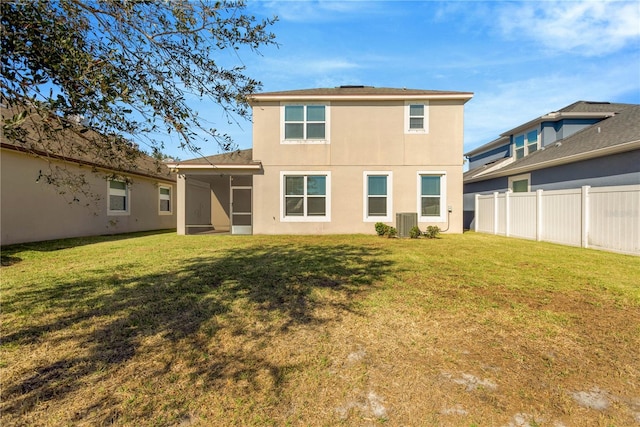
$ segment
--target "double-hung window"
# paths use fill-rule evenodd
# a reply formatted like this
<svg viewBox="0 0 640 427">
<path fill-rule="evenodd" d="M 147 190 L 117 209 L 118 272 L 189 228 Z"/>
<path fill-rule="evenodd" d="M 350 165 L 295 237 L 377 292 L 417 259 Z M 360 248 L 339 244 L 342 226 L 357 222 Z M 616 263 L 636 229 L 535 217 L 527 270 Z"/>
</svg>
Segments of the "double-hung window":
<svg viewBox="0 0 640 427">
<path fill-rule="evenodd" d="M 417 101 L 415 102 L 405 102 L 405 133 L 428 133 L 428 101 Z"/>
<path fill-rule="evenodd" d="M 281 172 L 281 220 L 293 222 L 326 222 L 330 221 L 330 172 L 317 172 Z"/>
<path fill-rule="evenodd" d="M 537 130 L 532 130 L 522 134 L 516 135 L 514 139 L 515 153 L 515 158 L 519 159 L 538 150 L 538 134 Z"/>
<path fill-rule="evenodd" d="M 129 187 L 126 181 L 111 179 L 108 182 L 108 197 L 107 201 L 108 205 L 108 215 L 128 215 L 130 211 L 130 194 Z"/>
<path fill-rule="evenodd" d="M 165 186 L 159 186 L 159 213 L 162 215 L 167 215 L 172 213 L 171 192 L 171 187 Z"/>
<path fill-rule="evenodd" d="M 538 150 L 538 137 L 537 132 L 538 131 L 534 130 L 527 133 L 527 154 L 530 154 Z"/>
<path fill-rule="evenodd" d="M 418 173 L 418 204 L 419 220 L 423 222 L 441 222 L 446 220 L 446 174 L 443 172 L 432 172 L 426 171 Z"/>
<path fill-rule="evenodd" d="M 287 104 L 282 106 L 283 112 L 283 126 L 282 131 L 283 135 L 282 142 L 294 144 L 297 143 L 312 143 L 321 144 L 328 143 L 328 105 L 324 104 Z"/>
<path fill-rule="evenodd" d="M 364 208 L 364 222 L 390 222 L 392 219 L 392 173 L 381 171 L 364 171 L 364 198 L 363 202 Z"/>
<path fill-rule="evenodd" d="M 525 146 L 524 141 L 525 137 L 524 134 L 515 137 L 515 155 L 516 159 L 519 159 L 524 157 L 525 153 Z"/>
</svg>

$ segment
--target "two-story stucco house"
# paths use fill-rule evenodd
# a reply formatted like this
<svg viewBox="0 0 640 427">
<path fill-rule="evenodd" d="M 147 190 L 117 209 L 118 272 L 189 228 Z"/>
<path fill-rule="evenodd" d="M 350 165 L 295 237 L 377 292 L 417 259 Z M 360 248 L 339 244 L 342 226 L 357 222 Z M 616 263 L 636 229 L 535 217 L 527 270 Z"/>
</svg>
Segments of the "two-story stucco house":
<svg viewBox="0 0 640 427">
<path fill-rule="evenodd" d="M 202 230 L 230 230 L 235 233 L 274 234 L 310 234 L 373 233 L 376 221 L 395 225 L 397 213 L 417 213 L 419 227 L 434 225 L 450 232 L 462 232 L 463 125 L 464 105 L 474 94 L 465 92 L 380 88 L 361 86 L 342 86 L 337 88 L 298 90 L 254 94 L 251 99 L 253 114 L 253 149 L 181 162 L 170 165 L 178 174 L 178 234 Z"/>
</svg>

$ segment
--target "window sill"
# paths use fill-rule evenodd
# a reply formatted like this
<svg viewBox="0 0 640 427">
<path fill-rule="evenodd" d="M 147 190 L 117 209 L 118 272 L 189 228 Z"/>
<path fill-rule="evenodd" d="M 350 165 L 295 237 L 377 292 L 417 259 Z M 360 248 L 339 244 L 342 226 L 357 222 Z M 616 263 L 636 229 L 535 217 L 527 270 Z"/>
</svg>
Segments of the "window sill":
<svg viewBox="0 0 640 427">
<path fill-rule="evenodd" d="M 127 211 L 107 211 L 107 216 L 129 216 L 131 212 Z"/>
<path fill-rule="evenodd" d="M 330 217 L 324 216 L 326 217 L 322 217 L 318 216 L 319 217 L 281 217 L 280 220 L 282 222 L 295 222 L 314 223 L 318 223 L 331 222 L 331 221 Z"/>
<path fill-rule="evenodd" d="M 308 139 L 306 140 L 282 140 L 281 143 L 283 145 L 299 145 L 303 144 L 314 145 L 326 145 L 330 144 L 329 140 L 318 140 Z"/>
<path fill-rule="evenodd" d="M 393 221 L 391 216 L 373 216 L 369 217 L 364 217 L 363 221 L 368 223 L 383 222 L 391 222 Z"/>
</svg>

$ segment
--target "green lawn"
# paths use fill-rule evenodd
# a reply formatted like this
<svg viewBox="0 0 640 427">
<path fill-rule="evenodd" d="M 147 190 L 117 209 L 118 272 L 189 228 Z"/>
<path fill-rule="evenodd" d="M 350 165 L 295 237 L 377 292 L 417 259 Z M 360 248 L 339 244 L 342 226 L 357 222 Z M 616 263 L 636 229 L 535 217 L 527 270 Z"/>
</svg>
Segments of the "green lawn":
<svg viewBox="0 0 640 427">
<path fill-rule="evenodd" d="M 129 425 L 133 426 L 242 425 L 377 425 L 408 426 L 581 425 L 624 426 L 640 424 L 640 257 L 478 234 L 444 235 L 439 239 L 390 239 L 373 236 L 178 236 L 169 232 L 66 240 L 2 248 L 0 365 L 2 425 Z"/>
</svg>

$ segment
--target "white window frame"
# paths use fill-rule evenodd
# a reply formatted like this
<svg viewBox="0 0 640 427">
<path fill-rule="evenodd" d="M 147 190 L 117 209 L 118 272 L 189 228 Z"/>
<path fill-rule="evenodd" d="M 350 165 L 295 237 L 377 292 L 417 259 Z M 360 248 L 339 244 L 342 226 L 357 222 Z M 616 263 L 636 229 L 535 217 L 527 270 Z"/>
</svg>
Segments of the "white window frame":
<svg viewBox="0 0 640 427">
<path fill-rule="evenodd" d="M 540 144 L 541 134 L 538 128 L 532 128 L 522 132 L 513 135 L 513 153 L 512 155 L 515 160 L 519 160 L 516 153 L 517 148 L 516 145 L 516 138 L 521 136 L 523 139 L 523 145 L 522 149 L 523 151 L 523 155 L 521 158 L 525 157 L 536 151 L 540 150 Z M 528 134 L 535 131 L 536 133 L 536 149 L 530 152 L 530 146 L 533 146 L 535 144 L 529 144 Z"/>
<path fill-rule="evenodd" d="M 363 222 L 392 222 L 393 214 L 393 171 L 363 171 Z M 368 211 L 368 176 L 381 176 L 387 176 L 387 204 L 386 208 L 387 214 L 386 216 L 369 216 Z"/>
<path fill-rule="evenodd" d="M 447 175 L 446 171 L 417 171 L 417 202 L 418 222 L 445 222 L 448 210 L 447 201 Z M 422 216 L 422 198 L 421 177 L 426 175 L 433 176 L 440 176 L 440 211 L 438 216 Z"/>
<path fill-rule="evenodd" d="M 129 185 L 126 180 L 122 179 L 107 179 L 107 216 L 125 216 L 130 215 L 131 207 L 131 190 Z M 115 210 L 111 209 L 111 195 L 125 197 L 125 210 Z M 111 183 L 112 181 L 124 183 L 125 185 L 125 189 L 115 189 L 111 188 Z"/>
<path fill-rule="evenodd" d="M 280 196 L 279 200 L 280 208 L 280 222 L 331 222 L 331 171 L 280 171 Z M 325 185 L 326 192 L 325 197 L 325 216 L 307 216 L 306 214 L 302 216 L 286 216 L 285 207 L 285 177 L 288 176 L 326 176 Z M 305 184 L 304 195 L 305 202 L 307 198 L 306 190 L 306 186 Z"/>
<path fill-rule="evenodd" d="M 405 101 L 404 112 L 404 126 L 405 134 L 429 134 L 429 101 L 425 100 L 415 100 L 413 101 Z M 421 129 L 410 129 L 410 105 L 423 105 L 424 109 L 423 128 Z"/>
<path fill-rule="evenodd" d="M 321 145 L 330 144 L 330 103 L 328 102 L 317 103 L 293 102 L 282 102 L 280 106 L 280 120 L 281 144 L 289 145 L 304 144 Z M 308 123 L 306 119 L 307 109 L 308 106 L 325 106 L 325 139 L 307 139 L 306 136 Z M 303 139 L 285 139 L 285 106 L 303 106 Z"/>
<path fill-rule="evenodd" d="M 173 193 L 172 186 L 168 185 L 158 185 L 158 211 L 159 215 L 173 215 Z M 161 206 L 163 200 L 169 200 L 169 211 L 162 211 Z M 162 194 L 162 189 L 169 189 L 169 194 L 167 199 L 167 195 Z"/>
<path fill-rule="evenodd" d="M 527 174 L 523 174 L 509 177 L 508 180 L 508 186 L 509 190 L 513 192 L 513 183 L 519 181 L 527 180 L 527 192 L 531 192 L 531 175 L 532 174 L 528 173 Z"/>
<path fill-rule="evenodd" d="M 532 129 L 527 132 L 525 132 L 525 137 L 526 155 L 529 155 L 534 152 L 539 150 L 540 148 L 540 132 L 536 129 Z M 533 132 L 537 133 L 536 134 L 536 140 L 535 144 L 530 144 L 529 141 L 529 135 Z M 531 151 L 530 147 L 534 145 L 535 145 L 535 150 Z"/>
</svg>

